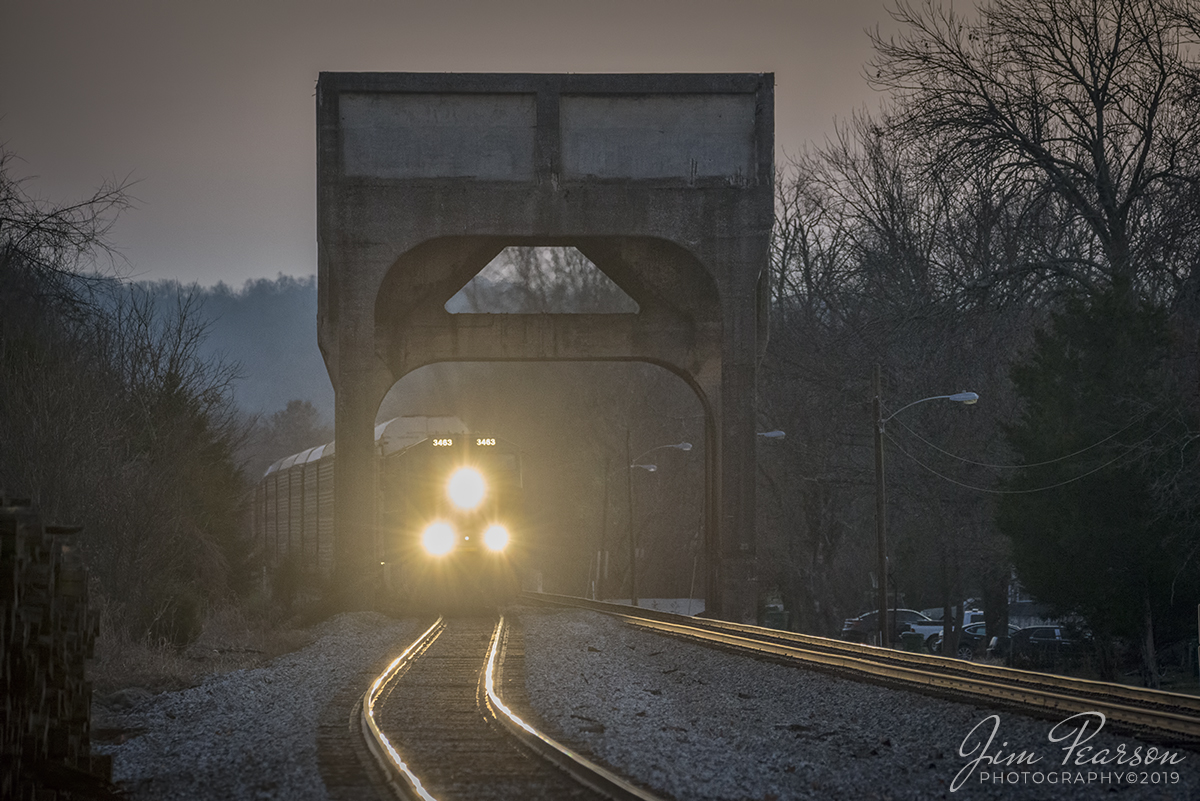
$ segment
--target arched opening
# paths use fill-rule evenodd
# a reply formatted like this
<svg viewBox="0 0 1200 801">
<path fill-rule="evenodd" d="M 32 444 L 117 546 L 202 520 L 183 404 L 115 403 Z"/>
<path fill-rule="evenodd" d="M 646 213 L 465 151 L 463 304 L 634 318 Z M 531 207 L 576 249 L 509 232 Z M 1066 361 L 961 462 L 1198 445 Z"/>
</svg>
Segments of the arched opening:
<svg viewBox="0 0 1200 801">
<path fill-rule="evenodd" d="M 663 367 L 639 362 L 460 362 L 432 364 L 414 371 L 395 383 L 378 408 L 377 423 L 401 415 L 457 416 L 470 431 L 501 437 L 521 447 L 529 531 L 523 532 L 522 581 L 527 588 L 579 596 L 624 600 L 631 598 L 630 570 L 636 570 L 636 594 L 643 606 L 673 598 L 672 609 L 696 614 L 704 609 L 707 570 L 705 531 L 706 483 L 710 460 L 705 405 L 689 384 Z M 673 447 L 688 442 L 689 450 Z"/>
</svg>

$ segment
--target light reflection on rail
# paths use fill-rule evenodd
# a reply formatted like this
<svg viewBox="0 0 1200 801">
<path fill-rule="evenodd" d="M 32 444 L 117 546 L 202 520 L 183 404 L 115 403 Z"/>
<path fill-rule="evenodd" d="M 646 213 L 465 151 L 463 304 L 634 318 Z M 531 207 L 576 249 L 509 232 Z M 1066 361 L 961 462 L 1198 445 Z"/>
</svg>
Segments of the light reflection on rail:
<svg viewBox="0 0 1200 801">
<path fill-rule="evenodd" d="M 574 780 L 607 798 L 617 801 L 661 801 L 658 797 L 638 787 L 536 729 L 516 714 L 500 697 L 496 689 L 496 677 L 500 667 L 500 654 L 507 637 L 506 620 L 502 615 L 493 630 L 485 664 L 480 674 L 478 703 L 481 710 L 490 715 L 540 758 L 549 761 L 572 776 Z M 440 617 L 378 676 L 362 699 L 361 727 L 369 748 L 392 784 L 408 796 L 414 796 L 425 801 L 436 801 L 379 727 L 375 718 L 375 705 L 384 687 L 429 649 L 448 624 Z M 394 779 L 398 776 L 408 787 L 400 788 Z"/>
<path fill-rule="evenodd" d="M 418 777 L 409 768 L 385 734 L 381 731 L 375 719 L 375 704 L 381 690 L 399 670 L 418 657 L 435 641 L 445 626 L 444 619 L 440 617 L 377 677 L 363 697 L 362 704 L 363 713 L 361 717 L 363 732 L 369 747 L 375 757 L 385 768 L 391 768 L 386 772 L 399 771 L 409 784 L 412 791 L 423 801 L 437 801 L 427 791 Z"/>
</svg>

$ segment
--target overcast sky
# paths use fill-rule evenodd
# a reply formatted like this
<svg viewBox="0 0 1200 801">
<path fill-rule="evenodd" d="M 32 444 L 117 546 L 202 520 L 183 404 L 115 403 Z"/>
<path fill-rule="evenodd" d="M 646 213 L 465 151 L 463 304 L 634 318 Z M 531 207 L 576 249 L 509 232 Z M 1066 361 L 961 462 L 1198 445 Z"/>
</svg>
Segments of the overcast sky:
<svg viewBox="0 0 1200 801">
<path fill-rule="evenodd" d="M 240 285 L 249 278 L 315 274 L 315 82 L 320 71 L 493 72 L 775 72 L 777 159 L 833 132 L 833 120 L 879 103 L 861 76 L 872 51 L 864 30 L 890 23 L 882 0 L 378 0 L 0 0 L 0 142 L 23 160 L 19 172 L 38 176 L 30 191 L 57 201 L 81 197 L 107 178 L 132 178 L 138 206 L 125 214 L 111 235 L 136 277 Z"/>
</svg>

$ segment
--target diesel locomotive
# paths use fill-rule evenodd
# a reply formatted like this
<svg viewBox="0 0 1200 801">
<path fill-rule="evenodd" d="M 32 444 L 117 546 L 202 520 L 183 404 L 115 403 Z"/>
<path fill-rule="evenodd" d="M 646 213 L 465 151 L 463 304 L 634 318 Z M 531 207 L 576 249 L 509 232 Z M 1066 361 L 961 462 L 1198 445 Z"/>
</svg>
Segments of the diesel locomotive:
<svg viewBox="0 0 1200 801">
<path fill-rule="evenodd" d="M 525 529 L 523 517 L 523 486 L 520 453 L 509 441 L 474 433 L 443 434 L 427 438 L 382 463 L 380 478 L 380 514 L 385 582 L 388 592 L 405 605 L 436 606 L 441 610 L 502 604 L 513 597 L 518 589 L 516 567 Z"/>
<path fill-rule="evenodd" d="M 507 602 L 519 588 L 517 569 L 526 533 L 521 453 L 512 443 L 488 434 L 472 433 L 455 417 L 401 417 L 376 426 L 377 489 L 376 542 L 380 573 L 379 588 L 383 605 L 401 609 L 435 607 L 439 610 L 471 609 Z M 255 491 L 254 529 L 269 566 L 298 570 L 309 586 L 318 587 L 331 577 L 333 557 L 333 478 L 336 467 L 336 443 L 328 443 L 279 460 L 268 468 Z"/>
</svg>

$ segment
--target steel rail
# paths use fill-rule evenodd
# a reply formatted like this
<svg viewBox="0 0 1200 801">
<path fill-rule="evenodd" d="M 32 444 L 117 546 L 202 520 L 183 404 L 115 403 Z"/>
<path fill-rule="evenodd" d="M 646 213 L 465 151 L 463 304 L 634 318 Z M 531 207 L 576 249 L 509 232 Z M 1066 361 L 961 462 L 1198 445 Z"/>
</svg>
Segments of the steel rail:
<svg viewBox="0 0 1200 801">
<path fill-rule="evenodd" d="M 502 615 L 491 635 L 486 660 L 480 672 L 477 693 L 479 708 L 537 757 L 549 762 L 589 789 L 613 801 L 661 801 L 658 797 L 636 786 L 614 773 L 596 764 L 532 726 L 515 713 L 504 701 L 497 689 L 509 632 L 505 619 Z M 444 619 L 440 617 L 411 644 L 377 677 L 361 699 L 360 727 L 368 748 L 388 779 L 388 787 L 400 797 L 436 801 L 378 725 L 375 716 L 375 706 L 384 688 L 400 676 L 433 645 L 446 627 Z"/>
<path fill-rule="evenodd" d="M 552 762 L 582 784 L 616 801 L 660 801 L 658 797 L 632 784 L 616 774 L 594 763 L 525 722 L 506 705 L 496 691 L 497 662 L 507 642 L 507 629 L 505 619 L 502 615 L 492 636 L 485 669 L 480 680 L 480 703 L 524 745 L 542 758 Z"/>
<path fill-rule="evenodd" d="M 367 746 L 388 779 L 388 785 L 403 796 L 419 798 L 423 801 L 437 801 L 425 789 L 419 778 L 415 775 L 377 724 L 375 717 L 375 705 L 382 690 L 390 681 L 401 674 L 434 643 L 445 627 L 444 619 L 440 616 L 433 624 L 400 654 L 374 681 L 361 699 L 360 727 Z"/>
<path fill-rule="evenodd" d="M 722 621 L 697 618 L 603 602 L 534 593 L 522 593 L 522 599 L 538 603 L 585 608 L 622 618 L 634 625 L 654 631 L 766 657 L 798 662 L 847 676 L 961 700 L 986 701 L 1037 714 L 1101 711 L 1116 727 L 1192 745 L 1200 744 L 1200 697 L 968 662 L 941 656 L 900 651 Z"/>
</svg>

